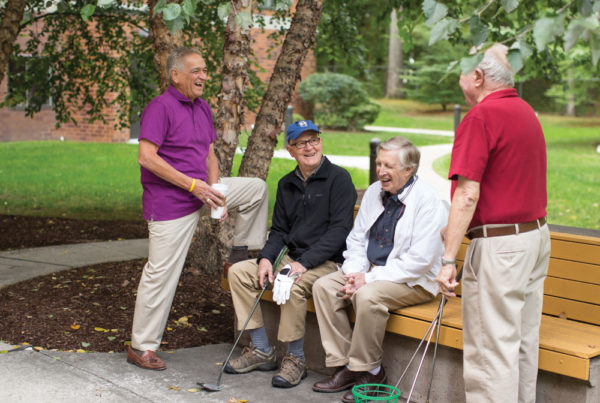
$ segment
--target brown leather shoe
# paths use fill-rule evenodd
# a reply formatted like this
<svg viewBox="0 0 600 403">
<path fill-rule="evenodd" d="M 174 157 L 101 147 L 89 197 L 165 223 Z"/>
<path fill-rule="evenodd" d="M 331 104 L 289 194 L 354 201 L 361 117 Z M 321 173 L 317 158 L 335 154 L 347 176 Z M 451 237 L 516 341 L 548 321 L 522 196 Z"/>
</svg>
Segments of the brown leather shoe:
<svg viewBox="0 0 600 403">
<path fill-rule="evenodd" d="M 147 350 L 143 352 L 138 350 L 133 349 L 131 346 L 128 346 L 127 357 L 127 362 L 131 363 L 137 366 L 145 369 L 154 370 L 166 370 L 166 364 L 156 356 L 154 352 L 150 350 Z"/>
<path fill-rule="evenodd" d="M 367 371 L 361 372 L 354 372 L 356 375 L 356 385 L 373 384 L 385 384 L 387 377 L 384 370 L 383 365 L 378 374 L 374 375 Z M 342 398 L 342 402 L 347 403 L 354 403 L 355 401 L 352 389 L 344 394 Z"/>
<path fill-rule="evenodd" d="M 345 390 L 352 387 L 355 383 L 355 376 L 357 373 L 349 370 L 346 366 L 343 366 L 338 368 L 334 375 L 326 379 L 319 381 L 314 384 L 312 389 L 317 392 L 327 393 L 331 393 L 338 392 Z"/>
</svg>

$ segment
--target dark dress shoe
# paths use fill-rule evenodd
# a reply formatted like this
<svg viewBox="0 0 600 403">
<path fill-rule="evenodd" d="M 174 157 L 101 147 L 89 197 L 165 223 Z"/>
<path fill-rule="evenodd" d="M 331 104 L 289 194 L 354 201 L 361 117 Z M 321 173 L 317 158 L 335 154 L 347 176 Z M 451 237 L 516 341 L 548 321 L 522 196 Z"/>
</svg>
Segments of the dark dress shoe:
<svg viewBox="0 0 600 403">
<path fill-rule="evenodd" d="M 378 374 L 374 375 L 367 371 L 355 373 L 356 375 L 356 385 L 373 384 L 385 384 L 387 377 L 384 370 L 383 365 Z M 342 398 L 342 402 L 347 403 L 354 403 L 355 401 L 352 389 L 344 394 Z"/>
<path fill-rule="evenodd" d="M 317 392 L 327 393 L 331 393 L 338 392 L 345 390 L 352 387 L 355 383 L 355 377 L 357 373 L 351 371 L 345 366 L 338 368 L 334 375 L 326 379 L 316 382 L 313 386 L 313 390 Z"/>
<path fill-rule="evenodd" d="M 150 350 L 143 351 L 136 350 L 129 346 L 127 353 L 127 362 L 131 363 L 141 368 L 152 370 L 166 370 L 166 364 L 156 356 L 154 352 Z"/>
</svg>

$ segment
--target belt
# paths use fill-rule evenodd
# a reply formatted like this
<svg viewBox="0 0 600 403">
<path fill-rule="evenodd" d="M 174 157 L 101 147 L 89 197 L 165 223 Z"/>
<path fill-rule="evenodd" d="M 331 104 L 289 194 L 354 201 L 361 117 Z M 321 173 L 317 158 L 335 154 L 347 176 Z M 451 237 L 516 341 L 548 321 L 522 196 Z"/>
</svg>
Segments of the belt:
<svg viewBox="0 0 600 403">
<path fill-rule="evenodd" d="M 473 229 L 467 232 L 467 238 L 470 239 L 485 237 L 491 237 L 511 235 L 528 232 L 542 227 L 546 222 L 546 216 L 530 222 L 516 224 L 512 224 L 500 226 L 489 227 L 484 225 L 484 226 Z"/>
</svg>

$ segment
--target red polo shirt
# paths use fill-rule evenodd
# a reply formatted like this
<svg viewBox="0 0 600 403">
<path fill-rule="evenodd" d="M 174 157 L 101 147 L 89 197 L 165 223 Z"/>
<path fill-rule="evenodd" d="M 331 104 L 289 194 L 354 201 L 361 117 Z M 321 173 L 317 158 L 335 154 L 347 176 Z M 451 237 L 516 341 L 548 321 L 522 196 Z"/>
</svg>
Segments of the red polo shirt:
<svg viewBox="0 0 600 403">
<path fill-rule="evenodd" d="M 486 97 L 466 114 L 456 131 L 449 174 L 452 184 L 451 195 L 456 189 L 458 175 L 480 183 L 480 198 L 470 228 L 484 224 L 520 223 L 532 221 L 546 215 L 547 196 L 546 185 L 546 151 L 545 142 L 541 126 L 532 108 L 520 98 L 515 89 L 507 89 L 494 92 Z"/>
</svg>

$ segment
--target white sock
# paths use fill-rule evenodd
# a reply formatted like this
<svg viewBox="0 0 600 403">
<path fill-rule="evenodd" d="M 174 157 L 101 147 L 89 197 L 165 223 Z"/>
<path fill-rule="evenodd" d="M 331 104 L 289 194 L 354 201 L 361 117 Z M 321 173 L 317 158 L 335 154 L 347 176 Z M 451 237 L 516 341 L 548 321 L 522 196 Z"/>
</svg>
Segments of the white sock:
<svg viewBox="0 0 600 403">
<path fill-rule="evenodd" d="M 377 367 L 373 369 L 368 371 L 370 373 L 373 375 L 377 375 L 379 372 L 381 368 L 381 365 L 377 366 Z"/>
</svg>

